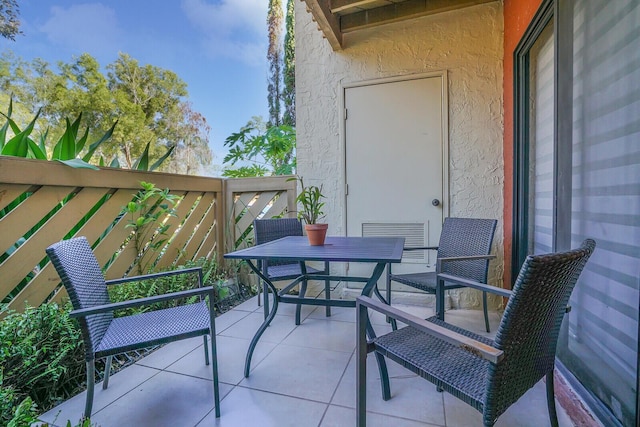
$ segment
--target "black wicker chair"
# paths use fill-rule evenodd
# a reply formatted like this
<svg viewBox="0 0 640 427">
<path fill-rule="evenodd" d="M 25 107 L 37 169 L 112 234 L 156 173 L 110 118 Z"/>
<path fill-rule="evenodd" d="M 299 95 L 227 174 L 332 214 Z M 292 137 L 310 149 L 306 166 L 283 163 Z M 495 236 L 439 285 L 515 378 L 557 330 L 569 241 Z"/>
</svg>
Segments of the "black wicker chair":
<svg viewBox="0 0 640 427">
<path fill-rule="evenodd" d="M 529 389 L 546 376 L 547 403 L 552 426 L 558 426 L 554 397 L 554 368 L 556 347 L 561 324 L 565 313 L 569 311 L 569 297 L 584 266 L 595 248 L 595 242 L 587 238 L 579 249 L 561 253 L 531 256 L 525 260 L 512 291 L 502 289 L 446 274 L 439 275 L 438 280 L 446 280 L 509 297 L 496 337 L 492 340 L 446 323 L 434 317 L 424 320 L 407 314 L 367 297 L 358 297 L 357 302 L 358 321 L 357 368 L 357 426 L 366 426 L 366 353 L 374 351 L 397 362 L 483 413 L 484 426 L 492 426 L 501 415 Z M 393 317 L 410 325 L 367 342 L 366 327 L 368 320 L 367 307 Z"/>
<path fill-rule="evenodd" d="M 106 362 L 103 389 L 108 387 L 111 360 L 113 356 L 124 352 L 197 336 L 204 336 L 205 363 L 209 365 L 207 335 L 211 336 L 211 364 L 213 372 L 214 401 L 216 417 L 220 416 L 218 378 L 213 304 L 214 292 L 213 287 L 202 287 L 202 272 L 200 268 L 194 268 L 141 276 L 105 281 L 99 265 L 85 237 L 79 237 L 52 244 L 46 251 L 64 284 L 74 309 L 69 315 L 78 318 L 84 340 L 87 371 L 87 394 L 84 417 L 89 418 L 92 412 L 95 377 L 95 359 L 106 357 Z M 115 303 L 110 302 L 106 286 L 179 274 L 197 276 L 198 288 L 162 295 Z M 148 305 L 165 301 L 186 298 L 199 295 L 200 302 L 123 317 L 114 318 L 113 314 L 115 310 Z M 209 297 L 209 306 L 204 299 L 205 295 Z"/>
<path fill-rule="evenodd" d="M 429 250 L 437 250 L 436 270 L 431 272 L 404 274 L 392 274 L 391 263 L 387 267 L 387 277 L 386 302 L 391 303 L 391 282 L 397 282 L 436 295 L 436 313 L 439 318 L 444 319 L 444 292 L 438 292 L 436 284 L 436 276 L 439 272 L 466 278 L 486 284 L 489 261 L 496 256 L 489 255 L 493 239 L 497 221 L 492 219 L 456 218 L 445 218 L 438 247 L 406 247 L 404 251 Z M 490 333 L 487 305 L 487 294 L 482 292 L 483 307 L 486 331 Z M 466 287 L 457 283 L 445 282 L 444 290 Z M 393 328 L 397 329 L 395 321 L 391 321 Z"/>
<path fill-rule="evenodd" d="M 275 218 L 273 219 L 258 219 L 254 221 L 255 244 L 261 244 L 289 236 L 303 236 L 302 223 L 297 218 Z M 303 262 L 295 262 L 280 260 L 260 261 L 257 266 L 267 277 L 273 281 L 294 279 L 303 274 L 329 274 L 329 263 L 325 262 L 323 271 L 308 266 Z M 268 290 L 267 286 L 262 285 L 264 296 L 264 315 L 266 320 L 269 311 Z M 300 325 L 301 306 L 299 303 L 296 307 L 295 325 Z M 307 285 L 306 280 L 301 283 L 299 294 L 301 298 L 305 296 Z M 327 279 L 325 282 L 325 293 L 326 299 L 330 299 L 330 283 Z M 326 313 L 327 318 L 331 315 L 330 307 L 326 306 Z"/>
</svg>

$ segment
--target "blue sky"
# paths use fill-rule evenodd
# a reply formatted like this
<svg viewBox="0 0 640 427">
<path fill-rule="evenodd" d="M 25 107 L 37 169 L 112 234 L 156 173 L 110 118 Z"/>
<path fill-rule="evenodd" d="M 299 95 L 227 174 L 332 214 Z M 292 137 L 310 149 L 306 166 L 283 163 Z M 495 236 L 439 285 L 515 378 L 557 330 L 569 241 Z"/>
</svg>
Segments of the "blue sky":
<svg viewBox="0 0 640 427">
<path fill-rule="evenodd" d="M 211 127 L 210 144 L 215 156 L 213 164 L 221 164 L 226 151 L 223 145 L 225 138 L 245 124 L 252 116 L 259 115 L 267 118 L 267 30 L 266 26 L 267 0 L 42 0 L 19 0 L 22 35 L 16 37 L 16 43 L 0 37 L 0 50 L 10 49 L 25 60 L 41 57 L 53 65 L 59 61 L 68 62 L 85 51 L 95 57 L 103 67 L 115 60 L 120 52 L 129 54 L 143 65 L 149 64 L 170 70 L 178 74 L 188 85 L 189 97 L 197 111 L 203 114 Z"/>
</svg>

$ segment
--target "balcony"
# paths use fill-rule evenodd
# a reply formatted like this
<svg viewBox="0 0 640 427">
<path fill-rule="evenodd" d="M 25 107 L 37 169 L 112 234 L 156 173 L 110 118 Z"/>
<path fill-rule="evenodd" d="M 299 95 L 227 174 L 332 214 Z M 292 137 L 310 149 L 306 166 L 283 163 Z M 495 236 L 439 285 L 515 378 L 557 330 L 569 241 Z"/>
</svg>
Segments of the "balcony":
<svg viewBox="0 0 640 427">
<path fill-rule="evenodd" d="M 251 244 L 250 224 L 258 216 L 272 216 L 295 210 L 295 184 L 282 177 L 232 180 L 106 169 L 99 171 L 77 170 L 55 163 L 4 157 L 0 159 L 0 209 L 5 209 L 0 221 L 3 244 L 15 245 L 11 253 L 0 260 L 1 296 L 11 309 L 20 310 L 26 302 L 35 306 L 46 300 L 63 301 L 66 295 L 53 268 L 44 257 L 44 247 L 55 241 L 76 235 L 87 235 L 108 278 L 119 277 L 136 268 L 136 263 L 150 262 L 160 267 L 203 256 L 219 258 L 229 248 Z M 216 318 L 218 354 L 222 398 L 219 425 L 236 426 L 329 425 L 353 425 L 355 421 L 355 309 L 334 308 L 332 317 L 325 317 L 323 308 L 304 307 L 302 325 L 294 326 L 294 306 L 285 303 L 257 347 L 250 377 L 243 378 L 244 360 L 250 340 L 263 320 L 262 309 L 254 298 Z M 100 426 L 143 425 L 196 426 L 214 424 L 210 370 L 203 364 L 200 338 L 168 344 L 114 375 L 107 391 L 97 387 L 92 421 Z M 368 386 L 370 425 L 402 425 L 461 426 L 481 424 L 481 414 L 390 362 L 392 399 L 385 403 L 381 398 L 378 378 L 371 374 Z M 121 209 L 138 189 L 140 181 L 152 182 L 182 198 L 175 218 L 166 218 L 168 240 L 163 248 L 136 256 Z M 544 384 L 539 384 L 499 419 L 498 425 L 538 426 L 548 423 Z M 40 420 L 55 426 L 77 421 L 83 413 L 85 391 L 41 415 Z M 484 327 L 481 310 L 449 310 L 447 320 L 480 333 Z M 383 317 L 372 317 L 378 334 L 391 329 Z M 430 307 L 404 306 L 424 318 L 432 314 Z M 559 405 L 561 426 L 573 425 Z M 334 298 L 351 298 L 337 285 Z M 491 313 L 494 332 L 499 321 L 499 312 Z M 320 295 L 321 287 L 310 291 Z"/>
<path fill-rule="evenodd" d="M 332 316 L 327 318 L 322 307 L 303 306 L 301 326 L 294 325 L 295 305 L 283 304 L 271 325 L 257 346 L 249 378 L 243 377 L 244 359 L 251 338 L 264 317 L 255 297 L 216 318 L 221 400 L 221 417 L 217 422 L 214 416 L 210 369 L 204 364 L 201 338 L 196 338 L 167 345 L 113 376 L 106 391 L 97 386 L 92 421 L 103 427 L 128 425 L 143 426 L 324 426 L 355 426 L 355 309 L 333 307 Z M 374 357 L 369 357 L 368 406 L 368 425 L 421 426 L 482 426 L 481 414 L 448 394 L 437 392 L 434 386 L 394 363 L 389 363 L 392 397 L 387 403 L 382 400 Z M 497 426 L 539 426 L 548 425 L 544 383 L 540 382 L 499 418 Z M 85 394 L 81 393 L 41 416 L 40 420 L 62 427 L 67 419 L 77 420 L 84 408 Z M 484 326 L 481 310 L 451 310 L 447 312 L 447 321 L 481 333 Z M 371 316 L 377 333 L 389 331 L 390 327 L 382 316 Z M 559 423 L 564 427 L 573 425 L 562 407 L 558 405 Z M 417 315 L 426 316 L 434 314 L 428 309 L 412 306 L 405 308 Z M 492 313 L 491 322 L 493 331 L 499 322 L 498 313 Z M 323 287 L 319 286 L 311 290 L 320 295 Z"/>
</svg>

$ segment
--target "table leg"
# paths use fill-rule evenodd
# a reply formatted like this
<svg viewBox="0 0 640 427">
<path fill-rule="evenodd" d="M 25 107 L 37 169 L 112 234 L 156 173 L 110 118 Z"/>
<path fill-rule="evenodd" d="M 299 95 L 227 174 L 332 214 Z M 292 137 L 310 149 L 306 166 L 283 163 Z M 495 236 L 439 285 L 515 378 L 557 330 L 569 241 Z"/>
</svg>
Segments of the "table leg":
<svg viewBox="0 0 640 427">
<path fill-rule="evenodd" d="M 325 297 L 328 302 L 331 298 L 330 280 L 329 282 L 329 280 L 325 280 Z M 324 265 L 324 274 L 330 275 L 330 271 L 329 262 L 325 262 Z M 330 317 L 331 315 L 331 308 L 328 304 L 325 309 L 325 313 L 326 317 Z"/>
<path fill-rule="evenodd" d="M 390 389 L 388 373 L 386 362 L 383 355 L 377 352 L 374 352 L 378 367 L 381 380 L 382 394 L 383 400 L 388 401 L 390 398 Z M 386 263 L 377 263 L 372 275 L 363 288 L 362 295 L 370 297 L 374 290 L 377 290 L 377 282 L 381 276 L 386 266 Z M 367 334 L 369 340 L 374 340 L 376 334 L 369 319 L 366 326 Z M 382 297 L 378 290 L 377 294 Z"/>
<path fill-rule="evenodd" d="M 301 282 L 299 289 L 298 298 L 304 298 L 306 293 L 308 281 L 306 279 Z M 301 322 L 301 304 L 296 304 L 295 320 L 295 324 L 300 326 Z M 307 272 L 306 268 L 306 264 L 304 262 L 300 262 L 300 268 L 302 276 L 306 276 Z"/>
<path fill-rule="evenodd" d="M 274 318 L 278 308 L 278 294 L 277 290 L 271 281 L 248 259 L 247 263 L 252 270 L 257 274 L 259 278 L 263 280 L 263 286 L 266 285 L 271 291 L 274 297 L 272 306 L 268 315 L 252 339 L 246 356 L 245 365 L 244 376 L 248 378 L 250 371 L 251 359 L 256 346 L 261 336 Z M 266 307 L 267 303 L 268 293 L 266 291 L 264 304 Z"/>
</svg>

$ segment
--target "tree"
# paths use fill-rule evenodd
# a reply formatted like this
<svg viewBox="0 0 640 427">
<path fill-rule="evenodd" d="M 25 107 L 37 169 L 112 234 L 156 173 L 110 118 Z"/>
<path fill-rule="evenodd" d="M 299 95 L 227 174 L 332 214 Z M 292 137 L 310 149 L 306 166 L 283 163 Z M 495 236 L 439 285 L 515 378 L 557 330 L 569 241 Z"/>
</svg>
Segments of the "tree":
<svg viewBox="0 0 640 427">
<path fill-rule="evenodd" d="M 287 3 L 286 22 L 285 20 L 286 29 L 284 43 L 284 61 L 283 84 L 282 98 L 284 106 L 283 123 L 290 126 L 295 126 L 296 122 L 295 109 L 295 29 L 294 6 L 294 0 L 288 0 Z"/>
<path fill-rule="evenodd" d="M 0 0 L 0 35 L 11 40 L 15 41 L 15 36 L 22 33 L 19 28 L 20 26 L 20 22 L 18 18 L 19 11 L 19 7 L 16 0 Z"/>
<path fill-rule="evenodd" d="M 230 147 L 229 153 L 222 161 L 233 166 L 240 162 L 250 163 L 236 168 L 225 168 L 222 176 L 233 177 L 265 176 L 269 174 L 280 175 L 287 175 L 295 173 L 296 164 L 295 157 L 295 146 L 296 138 L 295 129 L 288 125 L 272 126 L 268 130 L 260 117 L 253 117 L 238 133 L 234 133 L 226 139 L 224 145 Z"/>
<path fill-rule="evenodd" d="M 137 61 L 126 54 L 121 53 L 115 62 L 107 66 L 108 71 L 108 86 L 115 99 L 116 114 L 122 118 L 120 132 L 114 133 L 114 140 L 119 143 L 124 155 L 124 161 L 128 167 L 133 167 L 133 158 L 139 155 L 147 144 L 151 142 L 151 153 L 156 156 L 160 154 L 162 148 L 176 144 L 173 122 L 180 121 L 180 106 L 181 98 L 187 96 L 186 85 L 174 72 L 150 65 L 140 66 Z"/>
<path fill-rule="evenodd" d="M 281 108 L 281 101 L 282 95 L 281 91 L 282 69 L 282 51 L 281 38 L 283 17 L 281 0 L 269 0 L 268 12 L 267 19 L 269 43 L 267 55 L 267 59 L 269 63 L 268 90 L 268 96 L 269 118 L 268 127 L 282 125 Z"/>
<path fill-rule="evenodd" d="M 224 159 L 223 176 L 234 177 L 264 176 L 269 174 L 282 175 L 295 173 L 296 166 L 295 151 L 296 138 L 295 131 L 295 61 L 294 10 L 294 0 L 287 0 L 286 27 L 284 46 L 284 64 L 282 58 L 282 50 L 280 39 L 282 28 L 282 0 L 270 0 L 267 17 L 269 44 L 267 55 L 269 63 L 268 95 L 269 119 L 265 126 L 261 118 L 254 117 L 236 133 L 227 138 L 224 145 L 230 147 L 229 153 Z M 235 165 L 243 163 L 249 163 L 236 168 Z M 280 106 L 284 103 L 284 113 Z"/>
<path fill-rule="evenodd" d="M 0 101 L 7 106 L 10 94 L 14 95 L 15 106 L 14 117 L 19 118 L 25 116 L 23 110 L 28 111 L 27 118 L 32 117 L 35 111 L 42 110 L 34 131 L 43 133 L 48 129 L 50 141 L 56 141 L 65 130 L 65 117 L 75 118 L 83 112 L 83 123 L 97 134 L 105 134 L 117 119 L 118 124 L 111 139 L 100 146 L 97 153 L 105 164 L 135 168 L 153 164 L 175 146 L 189 147 L 188 152 L 198 149 L 197 159 L 201 164 L 211 161 L 212 156 L 208 146 L 209 128 L 204 118 L 187 103 L 186 83 L 171 71 L 150 65 L 141 65 L 129 55 L 121 54 L 116 61 L 108 65 L 106 76 L 101 70 L 100 64 L 90 54 L 83 54 L 68 63 L 58 62 L 56 71 L 45 61 L 36 59 L 28 63 L 8 53 L 4 53 L 0 58 Z M 164 163 L 160 169 L 167 169 L 172 162 L 174 170 L 188 170 L 194 173 L 198 167 L 193 162 L 184 168 L 178 164 L 183 158 L 183 150 L 178 150 L 169 162 Z"/>
<path fill-rule="evenodd" d="M 208 135 L 210 131 L 210 127 L 203 115 L 193 110 L 192 104 L 188 102 L 183 102 L 180 107 L 183 119 L 178 125 L 177 132 L 179 136 L 178 141 L 170 161 L 165 169 L 168 172 L 190 175 L 199 174 L 202 168 L 207 167 L 212 161 L 213 155 L 208 143 Z"/>
</svg>

